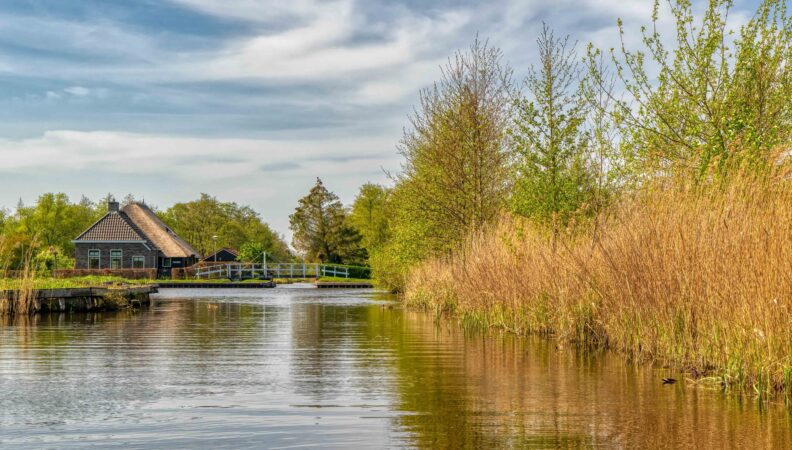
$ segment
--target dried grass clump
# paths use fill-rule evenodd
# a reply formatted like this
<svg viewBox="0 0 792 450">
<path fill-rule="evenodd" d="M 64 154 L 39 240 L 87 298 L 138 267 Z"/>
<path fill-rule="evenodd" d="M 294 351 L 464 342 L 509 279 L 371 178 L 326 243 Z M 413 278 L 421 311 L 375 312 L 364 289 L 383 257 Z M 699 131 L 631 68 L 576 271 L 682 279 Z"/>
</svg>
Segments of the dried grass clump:
<svg viewBox="0 0 792 450">
<path fill-rule="evenodd" d="M 570 236 L 554 243 L 547 235 L 519 218 L 505 217 L 494 229 L 472 237 L 464 248 L 450 257 L 428 261 L 414 270 L 406 288 L 406 301 L 441 313 L 455 312 L 465 323 L 503 328 L 518 333 L 546 333 L 565 340 L 615 349 L 637 359 L 656 360 L 682 366 L 695 375 L 719 382 L 726 388 L 755 389 L 761 396 L 782 392 L 792 395 L 792 181 L 785 173 L 766 177 L 741 175 L 726 185 L 703 187 L 655 185 L 613 207 L 594 239 L 593 234 Z"/>
</svg>

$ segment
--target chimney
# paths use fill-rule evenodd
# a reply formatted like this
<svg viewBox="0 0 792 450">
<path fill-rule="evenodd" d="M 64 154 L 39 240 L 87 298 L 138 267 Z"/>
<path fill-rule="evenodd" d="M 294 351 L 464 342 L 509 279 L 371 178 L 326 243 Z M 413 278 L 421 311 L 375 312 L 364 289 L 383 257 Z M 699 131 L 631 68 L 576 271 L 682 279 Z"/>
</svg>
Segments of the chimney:
<svg viewBox="0 0 792 450">
<path fill-rule="evenodd" d="M 112 198 L 108 201 L 108 212 L 118 212 L 119 210 L 119 203 Z"/>
</svg>

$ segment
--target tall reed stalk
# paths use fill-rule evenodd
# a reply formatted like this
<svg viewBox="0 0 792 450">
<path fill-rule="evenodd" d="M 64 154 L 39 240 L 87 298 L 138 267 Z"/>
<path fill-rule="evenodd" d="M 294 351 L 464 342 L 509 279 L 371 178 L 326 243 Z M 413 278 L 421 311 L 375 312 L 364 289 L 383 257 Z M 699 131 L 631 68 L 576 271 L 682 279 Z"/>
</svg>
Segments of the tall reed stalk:
<svg viewBox="0 0 792 450">
<path fill-rule="evenodd" d="M 792 383 L 792 182 L 786 173 L 765 177 L 745 174 L 725 186 L 654 185 L 613 208 L 596 239 L 586 233 L 569 236 L 554 248 L 545 232 L 518 218 L 506 217 L 492 229 L 471 238 L 463 248 L 449 257 L 427 261 L 413 271 L 406 288 L 405 301 L 440 313 L 456 313 L 464 323 L 505 329 L 518 333 L 546 333 L 563 340 L 610 348 L 640 360 L 657 360 L 687 369 L 694 377 L 717 382 L 725 388 L 757 392 L 760 396 L 791 395 Z"/>
<path fill-rule="evenodd" d="M 38 274 L 33 260 L 35 247 L 32 245 L 24 251 L 22 267 L 17 271 L 12 271 L 8 269 L 8 265 L 6 262 L 0 269 L 4 277 L 11 275 L 15 278 L 13 283 L 11 283 L 12 289 L 8 291 L 0 292 L 0 315 L 27 315 L 35 313 L 39 307 L 36 301 L 35 281 Z M 3 254 L 2 249 L 8 243 L 4 238 L 0 237 L 0 254 Z"/>
</svg>

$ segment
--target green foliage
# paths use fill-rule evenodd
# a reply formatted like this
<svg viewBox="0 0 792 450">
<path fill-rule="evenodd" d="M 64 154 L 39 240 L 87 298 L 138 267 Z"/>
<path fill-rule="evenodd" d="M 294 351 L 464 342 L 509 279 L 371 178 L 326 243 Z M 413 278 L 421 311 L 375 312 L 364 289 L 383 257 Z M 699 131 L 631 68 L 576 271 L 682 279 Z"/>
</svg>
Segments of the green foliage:
<svg viewBox="0 0 792 450">
<path fill-rule="evenodd" d="M 36 273 L 47 273 L 51 274 L 51 271 L 55 269 L 72 269 L 75 265 L 75 260 L 72 256 L 72 253 L 63 252 L 63 249 L 55 246 L 51 246 L 43 249 L 36 254 L 32 261 Z"/>
<path fill-rule="evenodd" d="M 380 248 L 388 239 L 389 214 L 388 205 L 390 190 L 382 186 L 366 182 L 360 189 L 351 209 L 348 221 L 350 225 L 356 229 L 361 236 L 361 245 L 370 252 Z"/>
<path fill-rule="evenodd" d="M 197 249 L 201 254 L 209 254 L 223 247 L 239 249 L 246 243 L 260 244 L 274 259 L 283 260 L 292 259 L 288 247 L 280 236 L 271 229 L 268 224 L 262 221 L 258 213 L 248 206 L 241 206 L 234 202 L 222 202 L 207 194 L 202 194 L 198 200 L 175 204 L 159 215 L 174 231 Z"/>
<path fill-rule="evenodd" d="M 466 52 L 458 52 L 442 70 L 442 79 L 432 87 L 421 92 L 419 109 L 411 119 L 412 127 L 406 131 L 400 146 L 400 154 L 404 157 L 403 170 L 396 178 L 396 186 L 386 200 L 385 217 L 390 222 L 385 227 L 387 240 L 370 250 L 370 261 L 376 278 L 384 286 L 394 290 L 401 288 L 411 266 L 429 256 L 446 253 L 454 248 L 470 234 L 479 230 L 499 214 L 509 190 L 509 154 L 507 129 L 512 105 L 511 69 L 503 63 L 501 50 L 476 39 Z"/>
<path fill-rule="evenodd" d="M 45 262 L 51 259 L 54 264 L 54 257 L 49 253 L 58 252 L 59 267 L 66 268 L 74 264 L 70 257 L 74 251 L 72 240 L 99 218 L 102 214 L 90 200 L 83 197 L 79 203 L 72 203 L 64 193 L 47 193 L 40 196 L 34 206 L 27 206 L 20 203 L 14 215 L 5 215 L 1 222 L 2 245 L 0 245 L 0 267 L 18 269 L 28 254 L 32 253 L 33 259 L 48 269 L 53 264 Z M 62 260 L 64 266 L 59 266 Z"/>
<path fill-rule="evenodd" d="M 537 43 L 540 59 L 539 69 L 532 67 L 525 82 L 525 87 L 531 98 L 517 98 L 512 133 L 517 161 L 515 168 L 515 189 L 511 201 L 513 210 L 519 214 L 551 225 L 555 235 L 586 207 L 591 205 L 594 194 L 594 174 L 590 164 L 589 146 L 590 140 L 584 127 L 588 111 L 583 92 L 576 84 L 581 75 L 576 61 L 577 57 L 568 37 L 559 40 L 545 24 Z"/>
<path fill-rule="evenodd" d="M 511 69 L 502 62 L 502 51 L 476 39 L 466 52 L 459 52 L 443 67 L 441 80 L 431 88 L 421 92 L 420 107 L 411 120 L 412 126 L 405 134 L 400 146 L 400 152 L 404 159 L 402 172 L 397 178 L 398 187 L 401 192 L 397 207 L 408 214 L 411 220 L 404 221 L 404 225 L 418 227 L 430 253 L 446 252 L 498 215 L 508 192 L 508 166 L 509 156 L 506 129 L 510 118 L 511 98 Z"/>
<path fill-rule="evenodd" d="M 298 206 L 290 217 L 290 227 L 293 232 L 293 246 L 302 254 L 306 261 L 315 262 L 362 264 L 366 259 L 365 249 L 360 246 L 361 236 L 357 231 L 348 221 L 346 211 L 336 195 L 325 188 L 321 180 L 317 178 L 316 183 L 307 195 L 299 200 Z"/>
<path fill-rule="evenodd" d="M 611 58 L 619 84 L 615 91 L 608 89 L 602 79 L 594 79 L 613 99 L 610 115 L 621 131 L 621 138 L 641 163 L 640 168 L 645 177 L 673 173 L 689 173 L 702 180 L 714 166 L 721 175 L 735 164 L 728 164 L 736 155 L 742 160 L 766 163 L 775 147 L 788 143 L 790 126 L 790 56 L 792 25 L 783 0 L 764 1 L 750 22 L 742 29 L 739 37 L 733 40 L 733 31 L 727 28 L 727 18 L 732 5 L 731 0 L 710 0 L 699 21 L 689 0 L 673 0 L 668 3 L 676 25 L 673 47 L 667 48 L 657 26 L 661 13 L 660 3 L 656 0 L 651 30 L 643 29 L 643 50 L 629 50 L 624 43 L 618 51 L 611 50 Z M 591 48 L 588 61 L 597 61 L 601 51 Z M 624 90 L 627 96 L 619 99 L 613 92 Z M 657 66 L 656 75 L 647 68 Z M 619 33 L 624 34 L 621 21 Z"/>
<path fill-rule="evenodd" d="M 263 263 L 264 259 L 264 253 L 267 252 L 268 247 L 264 243 L 258 242 L 248 242 L 239 247 L 237 260 L 244 262 Z M 267 254 L 268 259 L 272 258 L 272 255 Z"/>
</svg>

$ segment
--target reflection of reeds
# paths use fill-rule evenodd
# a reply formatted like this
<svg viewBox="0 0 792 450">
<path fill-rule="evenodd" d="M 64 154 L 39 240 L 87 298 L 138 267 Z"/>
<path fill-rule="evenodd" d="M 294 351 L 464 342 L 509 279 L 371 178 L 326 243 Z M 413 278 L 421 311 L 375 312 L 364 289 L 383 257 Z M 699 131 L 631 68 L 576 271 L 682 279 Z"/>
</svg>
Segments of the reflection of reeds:
<svg viewBox="0 0 792 450">
<path fill-rule="evenodd" d="M 415 271 L 407 288 L 407 301 L 439 311 L 454 311 L 467 323 L 499 327 L 519 333 L 549 333 L 562 339 L 611 348 L 641 359 L 654 359 L 679 364 L 697 375 L 714 375 L 722 386 L 757 391 L 762 395 L 780 392 L 792 393 L 792 184 L 784 177 L 757 180 L 746 176 L 731 184 L 702 192 L 702 188 L 661 188 L 647 190 L 614 209 L 607 227 L 595 238 L 577 236 L 555 246 L 544 235 L 519 219 L 506 219 L 495 231 L 477 236 L 452 258 L 429 261 Z"/>
</svg>

